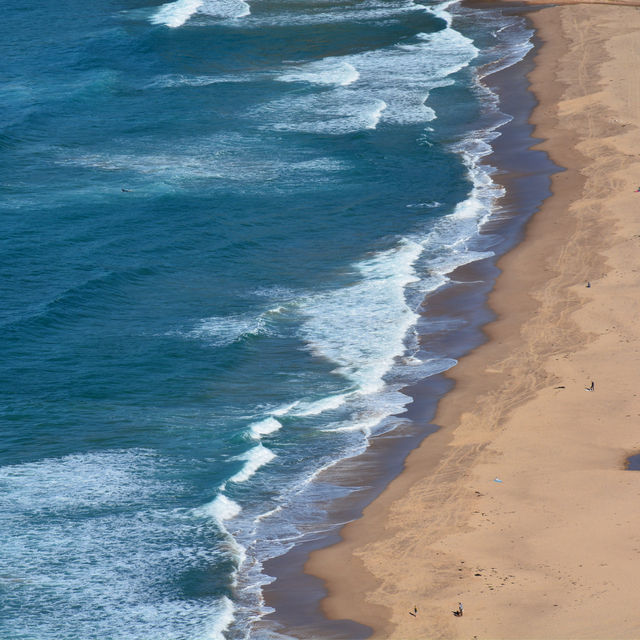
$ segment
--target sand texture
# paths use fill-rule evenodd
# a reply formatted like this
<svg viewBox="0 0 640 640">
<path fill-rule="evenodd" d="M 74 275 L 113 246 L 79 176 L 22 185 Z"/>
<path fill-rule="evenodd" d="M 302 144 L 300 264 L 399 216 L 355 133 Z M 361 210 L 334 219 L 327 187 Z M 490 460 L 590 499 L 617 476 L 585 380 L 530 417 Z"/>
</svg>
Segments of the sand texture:
<svg viewBox="0 0 640 640">
<path fill-rule="evenodd" d="M 640 449 L 640 193 L 634 191 L 640 184 L 640 9 L 632 6 L 563 3 L 531 14 L 542 40 L 531 82 L 540 103 L 532 117 L 541 146 L 564 171 L 553 177 L 552 194 L 528 226 L 526 239 L 498 263 L 503 271 L 488 302 L 498 318 L 486 327 L 488 342 L 463 359 L 450 373 L 457 387 L 440 402 L 435 422 L 443 427 L 408 457 L 405 471 L 366 509 L 363 517 L 343 529 L 344 543 L 312 554 L 306 570 L 325 579 L 331 595 L 322 604 L 331 618 L 349 618 L 374 627 L 374 638 L 638 638 L 640 632 L 640 473 L 623 469 L 626 457 Z M 462 600 L 466 614 L 460 618 L 451 613 Z M 585 390 L 594 381 L 595 391 Z"/>
</svg>

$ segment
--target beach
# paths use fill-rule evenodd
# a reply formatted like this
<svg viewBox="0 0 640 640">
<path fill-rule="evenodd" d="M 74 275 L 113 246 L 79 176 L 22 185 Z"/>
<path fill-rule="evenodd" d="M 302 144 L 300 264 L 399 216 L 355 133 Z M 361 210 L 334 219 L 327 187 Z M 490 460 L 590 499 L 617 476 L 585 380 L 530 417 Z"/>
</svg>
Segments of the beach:
<svg viewBox="0 0 640 640">
<path fill-rule="evenodd" d="M 529 222 L 524 241 L 497 262 L 501 273 L 487 303 L 497 318 L 484 328 L 488 342 L 469 353 L 448 374 L 456 387 L 440 401 L 434 421 L 440 428 L 407 457 L 404 471 L 365 509 L 362 517 L 342 528 L 340 544 L 312 553 L 305 570 L 324 579 L 330 595 L 321 603 L 328 618 L 353 620 L 373 628 L 373 638 L 621 638 L 637 636 L 637 563 L 640 559 L 640 516 L 632 508 L 640 492 L 640 476 L 624 468 L 626 459 L 640 450 L 640 407 L 635 376 L 640 339 L 636 285 L 640 264 L 640 222 L 638 218 L 640 85 L 633 71 L 640 54 L 640 11 L 632 5 L 564 4 L 533 11 L 530 15 L 540 41 L 530 82 L 538 103 L 531 117 L 541 147 L 562 170 L 552 177 L 552 195 Z M 461 601 L 465 616 L 453 616 Z"/>
</svg>

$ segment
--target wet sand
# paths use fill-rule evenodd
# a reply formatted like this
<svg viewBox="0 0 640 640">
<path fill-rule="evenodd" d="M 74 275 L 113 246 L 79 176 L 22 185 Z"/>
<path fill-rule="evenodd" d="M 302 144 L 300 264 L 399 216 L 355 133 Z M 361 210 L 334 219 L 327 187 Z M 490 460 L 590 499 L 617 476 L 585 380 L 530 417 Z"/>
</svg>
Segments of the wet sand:
<svg viewBox="0 0 640 640">
<path fill-rule="evenodd" d="M 636 390 L 640 336 L 640 296 L 635 288 L 640 275 L 640 193 L 634 191 L 640 184 L 640 84 L 636 70 L 640 57 L 640 8 L 629 6 L 586 3 L 547 7 L 530 14 L 543 43 L 530 78 L 539 104 L 531 116 L 544 150 L 565 170 L 553 176 L 552 195 L 528 225 L 525 241 L 498 262 L 502 272 L 488 302 L 497 319 L 484 328 L 488 339 L 448 373 L 456 387 L 439 404 L 435 421 L 441 427 L 408 456 L 405 469 L 364 512 L 362 517 L 342 529 L 343 542 L 313 553 L 305 569 L 325 580 L 330 593 L 322 605 L 329 618 L 350 619 L 373 628 L 376 638 L 636 638 L 640 615 L 634 605 L 640 590 L 640 512 L 634 508 L 640 494 L 640 474 L 625 469 L 625 458 L 640 450 L 640 399 Z M 464 602 L 464 617 L 452 615 L 459 601 Z"/>
</svg>

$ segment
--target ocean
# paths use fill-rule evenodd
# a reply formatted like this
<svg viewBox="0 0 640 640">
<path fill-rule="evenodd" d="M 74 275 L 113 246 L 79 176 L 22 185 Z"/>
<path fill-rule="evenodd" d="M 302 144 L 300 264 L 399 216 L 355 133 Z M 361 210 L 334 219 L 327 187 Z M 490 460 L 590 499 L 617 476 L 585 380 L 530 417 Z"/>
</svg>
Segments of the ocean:
<svg viewBox="0 0 640 640">
<path fill-rule="evenodd" d="M 489 156 L 502 126 L 512 120 L 486 79 L 520 61 L 532 49 L 532 32 L 522 17 L 501 8 L 469 9 L 457 3 L 398 0 L 112 0 L 100 3 L 43 0 L 3 5 L 0 140 L 2 306 L 0 310 L 1 345 L 0 554 L 0 638 L 11 640 L 200 640 L 283 637 L 287 630 L 263 621 L 272 610 L 262 591 L 275 578 L 263 566 L 310 536 L 320 539 L 331 517 L 330 503 L 351 489 L 319 480 L 324 470 L 364 452 L 372 438 L 406 425 L 407 387 L 453 367 L 461 349 L 431 349 L 429 336 L 459 331 L 459 321 L 429 320 L 424 298 L 446 285 L 454 268 L 495 257 L 504 190 Z"/>
</svg>

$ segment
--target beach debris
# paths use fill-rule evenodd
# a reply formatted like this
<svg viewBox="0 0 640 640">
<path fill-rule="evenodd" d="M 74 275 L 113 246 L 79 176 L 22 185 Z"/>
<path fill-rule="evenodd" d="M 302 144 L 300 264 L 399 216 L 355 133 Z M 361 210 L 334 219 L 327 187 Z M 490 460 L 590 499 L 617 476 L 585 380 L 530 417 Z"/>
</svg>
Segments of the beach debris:
<svg viewBox="0 0 640 640">
<path fill-rule="evenodd" d="M 563 386 L 558 386 L 554 387 L 554 389 L 564 389 L 567 387 Z"/>
<path fill-rule="evenodd" d="M 498 477 L 496 477 L 495 479 L 494 477 L 494 482 L 500 483 L 504 482 Z"/>
</svg>

